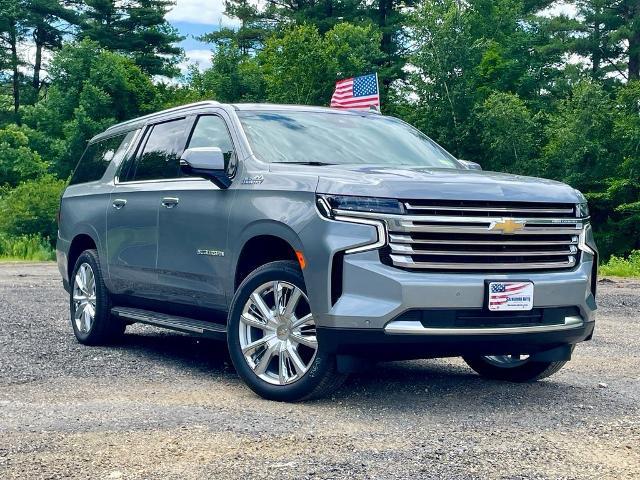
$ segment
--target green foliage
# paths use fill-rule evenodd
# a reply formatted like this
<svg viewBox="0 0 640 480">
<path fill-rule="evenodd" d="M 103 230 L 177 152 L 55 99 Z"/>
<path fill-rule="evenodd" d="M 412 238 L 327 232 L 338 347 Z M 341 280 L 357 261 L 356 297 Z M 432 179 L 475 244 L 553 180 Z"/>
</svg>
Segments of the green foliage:
<svg viewBox="0 0 640 480">
<path fill-rule="evenodd" d="M 86 145 L 87 140 L 110 125 L 153 110 L 156 106 L 156 89 L 151 80 L 130 59 L 103 49 L 93 42 L 84 41 L 77 44 L 68 44 L 53 59 L 49 73 L 52 84 L 46 97 L 33 107 L 25 109 L 24 120 L 30 127 L 47 134 L 52 141 L 41 154 L 58 154 L 53 158 L 56 174 L 65 179 L 77 163 Z"/>
<path fill-rule="evenodd" d="M 382 55 L 377 46 L 381 34 L 372 26 L 356 26 L 342 22 L 321 36 L 317 27 L 310 25 L 297 26 L 286 30 L 282 36 L 271 36 L 258 56 L 259 65 L 262 71 L 266 88 L 266 99 L 271 102 L 326 105 L 330 99 L 336 80 L 354 75 L 373 72 L 376 63 Z"/>
<path fill-rule="evenodd" d="M 113 0 L 85 0 L 86 3 L 80 38 L 92 40 L 105 49 L 114 52 L 121 53 L 130 58 L 145 72 L 151 75 L 159 75 L 174 76 L 178 74 L 177 64 L 181 58 L 182 50 L 174 45 L 184 38 L 179 35 L 176 29 L 167 22 L 164 17 L 174 3 L 169 0 L 131 0 L 124 2 Z"/>
<path fill-rule="evenodd" d="M 27 235 L 36 235 L 44 238 L 48 238 L 50 242 L 54 242 L 57 234 L 56 214 L 58 210 L 60 197 L 65 186 L 66 182 L 50 175 L 46 175 L 38 179 L 25 182 L 4 194 L 0 198 L 0 232 L 8 236 L 15 237 Z"/>
<path fill-rule="evenodd" d="M 483 162 L 485 167 L 491 170 L 512 172 L 522 174 L 533 174 L 544 171 L 544 165 L 539 164 L 538 149 L 539 127 L 532 113 L 517 95 L 509 93 L 494 93 L 483 103 L 477 114 L 480 134 L 487 160 Z"/>
<path fill-rule="evenodd" d="M 49 242 L 38 235 L 26 235 L 14 237 L 9 237 L 4 235 L 0 235 L 0 261 L 48 261 L 55 260 L 55 252 Z"/>
<path fill-rule="evenodd" d="M 38 153 L 29 148 L 29 140 L 26 134 L 17 125 L 11 124 L 0 130 L 0 186 L 16 186 L 20 181 L 33 179 L 43 174 L 47 171 L 48 165 L 40 156 Z"/>
<path fill-rule="evenodd" d="M 640 250 L 634 250 L 627 258 L 612 256 L 606 264 L 600 266 L 600 275 L 626 277 L 640 277 Z"/>
<path fill-rule="evenodd" d="M 544 150 L 544 155 L 548 163 L 548 173 L 551 177 L 564 180 L 580 190 L 600 190 L 604 186 L 602 179 L 607 178 L 615 167 L 616 157 L 610 153 L 617 151 L 612 136 L 614 123 L 611 113 L 614 109 L 612 100 L 600 85 L 584 80 L 573 89 L 571 97 L 559 103 L 557 113 L 553 115 L 547 127 L 548 142 Z"/>
<path fill-rule="evenodd" d="M 333 77 L 327 67 L 330 60 L 324 47 L 323 40 L 316 27 L 309 25 L 305 25 L 287 30 L 283 36 L 279 37 L 274 36 L 269 39 L 260 55 L 260 61 L 263 68 L 267 96 L 270 101 L 282 103 L 319 104 L 326 102 L 331 93 Z"/>
</svg>

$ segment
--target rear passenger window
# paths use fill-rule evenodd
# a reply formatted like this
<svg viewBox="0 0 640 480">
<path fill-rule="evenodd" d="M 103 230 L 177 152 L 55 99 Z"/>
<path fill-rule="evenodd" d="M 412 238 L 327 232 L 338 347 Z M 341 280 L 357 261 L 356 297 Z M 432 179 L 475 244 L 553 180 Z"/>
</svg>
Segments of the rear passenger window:
<svg viewBox="0 0 640 480">
<path fill-rule="evenodd" d="M 92 143 L 86 149 L 71 178 L 70 185 L 90 182 L 100 180 L 111 162 L 121 160 L 131 143 L 136 131 L 132 131 L 125 134 L 118 135 Z"/>
<path fill-rule="evenodd" d="M 154 125 L 148 137 L 143 150 L 134 165 L 133 170 L 128 180 L 133 181 L 177 178 L 181 176 L 179 158 L 183 150 L 186 141 L 185 132 L 187 125 L 187 119 L 181 119 Z"/>
</svg>

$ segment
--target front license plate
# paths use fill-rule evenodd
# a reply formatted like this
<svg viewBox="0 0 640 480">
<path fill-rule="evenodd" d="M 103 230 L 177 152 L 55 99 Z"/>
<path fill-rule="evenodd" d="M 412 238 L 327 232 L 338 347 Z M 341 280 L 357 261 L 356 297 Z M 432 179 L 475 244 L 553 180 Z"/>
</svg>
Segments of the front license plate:
<svg viewBox="0 0 640 480">
<path fill-rule="evenodd" d="M 532 282 L 523 282 L 512 281 L 508 282 L 488 282 L 487 303 L 489 311 L 527 311 L 533 309 L 534 286 Z"/>
</svg>

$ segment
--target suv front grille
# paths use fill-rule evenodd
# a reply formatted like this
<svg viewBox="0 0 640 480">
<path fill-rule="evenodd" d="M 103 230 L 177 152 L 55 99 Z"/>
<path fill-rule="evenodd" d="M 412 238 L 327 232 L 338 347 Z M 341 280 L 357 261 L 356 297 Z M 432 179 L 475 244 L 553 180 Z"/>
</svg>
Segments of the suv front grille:
<svg viewBox="0 0 640 480">
<path fill-rule="evenodd" d="M 579 259 L 579 236 L 582 229 L 582 220 L 576 217 L 575 206 L 571 204 L 516 202 L 492 202 L 412 200 L 404 202 L 406 214 L 386 218 L 389 234 L 389 245 L 382 252 L 383 261 L 397 267 L 412 270 L 513 271 L 570 269 L 576 265 Z"/>
</svg>

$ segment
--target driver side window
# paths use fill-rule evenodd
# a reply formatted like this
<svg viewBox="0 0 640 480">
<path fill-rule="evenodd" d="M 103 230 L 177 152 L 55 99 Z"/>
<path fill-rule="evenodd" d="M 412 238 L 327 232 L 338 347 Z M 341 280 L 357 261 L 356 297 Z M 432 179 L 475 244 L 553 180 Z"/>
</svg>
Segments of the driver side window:
<svg viewBox="0 0 640 480">
<path fill-rule="evenodd" d="M 225 122 L 221 117 L 214 115 L 205 115 L 199 117 L 189 141 L 188 148 L 207 147 L 216 147 L 221 149 L 224 156 L 226 169 L 229 176 L 233 176 L 236 170 L 237 160 L 230 134 Z"/>
</svg>

